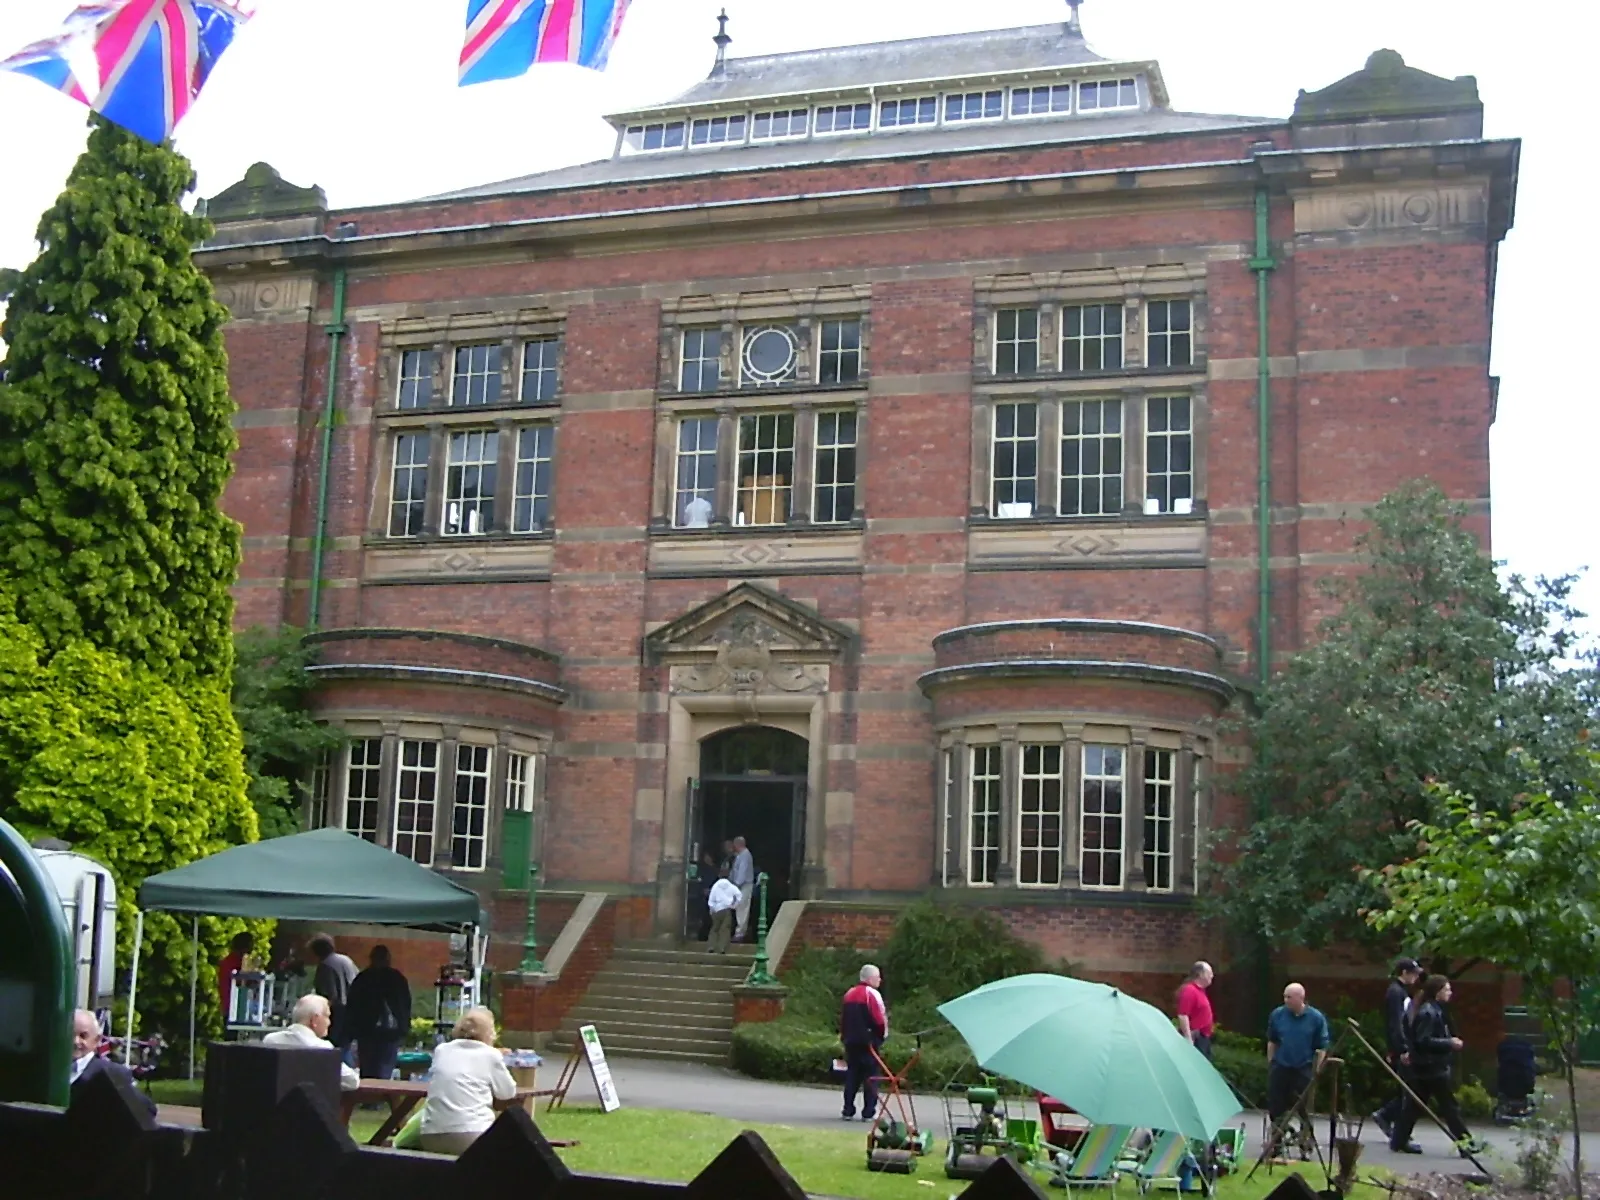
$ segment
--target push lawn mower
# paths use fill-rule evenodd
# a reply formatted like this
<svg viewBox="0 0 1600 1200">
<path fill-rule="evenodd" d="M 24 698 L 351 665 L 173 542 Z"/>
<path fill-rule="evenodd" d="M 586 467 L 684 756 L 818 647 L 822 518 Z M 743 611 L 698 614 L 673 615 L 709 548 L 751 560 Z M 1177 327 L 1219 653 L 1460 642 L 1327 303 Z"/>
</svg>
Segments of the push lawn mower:
<svg viewBox="0 0 1600 1200">
<path fill-rule="evenodd" d="M 943 1096 L 949 1141 L 945 1162 L 945 1174 L 951 1179 L 976 1179 L 1000 1157 L 1009 1157 L 1020 1163 L 1028 1163 L 1036 1153 L 1037 1127 L 1032 1121 L 1012 1121 L 1005 1100 L 996 1086 L 967 1086 L 951 1084 L 944 1089 Z"/>
<path fill-rule="evenodd" d="M 918 1033 L 915 1052 L 898 1074 L 891 1071 L 875 1046 L 872 1050 L 874 1059 L 882 1073 L 873 1080 L 885 1088 L 879 1098 L 878 1114 L 867 1134 L 867 1166 L 869 1171 L 908 1174 L 915 1169 L 916 1158 L 931 1151 L 933 1144 L 932 1132 L 921 1129 L 917 1120 L 914 1098 L 909 1085 L 909 1074 L 921 1055 L 923 1034 Z"/>
</svg>

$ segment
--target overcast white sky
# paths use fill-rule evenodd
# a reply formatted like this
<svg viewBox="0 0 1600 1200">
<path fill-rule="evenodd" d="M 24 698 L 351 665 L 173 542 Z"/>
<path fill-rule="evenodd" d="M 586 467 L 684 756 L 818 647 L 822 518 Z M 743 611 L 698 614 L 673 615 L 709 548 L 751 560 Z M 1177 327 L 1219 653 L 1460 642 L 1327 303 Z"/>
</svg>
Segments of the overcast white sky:
<svg viewBox="0 0 1600 1200">
<path fill-rule="evenodd" d="M 1487 136 L 1524 139 L 1515 225 L 1501 251 L 1493 362 L 1503 384 L 1492 440 L 1495 554 L 1525 573 L 1568 573 L 1600 559 L 1591 485 L 1600 486 L 1600 425 L 1592 373 L 1578 347 L 1596 335 L 1588 292 L 1600 270 L 1588 201 L 1594 177 L 1593 49 L 1600 27 L 1591 4 L 1344 0 L 1086 0 L 1080 12 L 1091 46 L 1106 57 L 1158 59 L 1175 109 L 1286 117 L 1300 88 L 1316 89 L 1358 68 L 1376 47 L 1394 47 L 1413 65 L 1443 76 L 1476 75 L 1485 105 Z M 200 195 L 214 195 L 263 159 L 296 184 L 320 184 L 336 208 L 397 201 L 607 155 L 613 139 L 601 113 L 672 96 L 708 73 L 719 0 L 636 0 L 606 74 L 545 65 L 523 79 L 458 90 L 454 80 L 466 0 L 256 0 L 258 14 L 227 54 L 176 140 L 198 169 Z M 1065 0 L 806 0 L 727 0 L 733 56 L 1062 20 Z M 0 71 L 0 267 L 26 265 L 38 216 L 53 200 L 83 143 L 85 109 L 33 81 Z M 54 30 L 75 0 L 0 0 L 0 57 Z M 1580 585 L 1581 606 L 1600 614 L 1599 573 Z"/>
</svg>

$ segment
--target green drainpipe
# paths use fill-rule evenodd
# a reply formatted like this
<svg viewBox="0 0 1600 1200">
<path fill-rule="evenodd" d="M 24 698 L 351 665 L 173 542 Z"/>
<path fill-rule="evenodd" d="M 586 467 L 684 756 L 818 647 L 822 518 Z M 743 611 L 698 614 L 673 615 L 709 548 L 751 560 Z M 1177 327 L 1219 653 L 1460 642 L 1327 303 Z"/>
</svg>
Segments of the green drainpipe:
<svg viewBox="0 0 1600 1200">
<path fill-rule="evenodd" d="M 335 417 L 341 341 L 347 330 L 345 322 L 346 272 L 344 267 L 337 267 L 333 277 L 334 294 L 332 322 L 325 328 L 329 338 L 328 384 L 321 427 L 322 431 L 318 493 L 313 538 L 308 620 L 308 628 L 316 630 L 319 626 L 323 560 L 327 520 L 327 507 L 334 421 Z"/>
</svg>

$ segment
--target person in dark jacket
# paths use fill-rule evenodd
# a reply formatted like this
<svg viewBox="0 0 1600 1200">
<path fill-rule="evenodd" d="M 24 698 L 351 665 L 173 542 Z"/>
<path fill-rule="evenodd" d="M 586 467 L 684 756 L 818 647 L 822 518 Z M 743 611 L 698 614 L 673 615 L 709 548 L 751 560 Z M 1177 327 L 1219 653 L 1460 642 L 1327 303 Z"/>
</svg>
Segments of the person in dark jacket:
<svg viewBox="0 0 1600 1200">
<path fill-rule="evenodd" d="M 358 974 L 350 984 L 346 1014 L 348 1027 L 357 1047 L 360 1074 L 364 1078 L 388 1079 L 393 1077 L 400 1046 L 409 1031 L 412 1001 L 409 983 L 405 976 L 392 966 L 390 952 L 385 945 L 376 945 L 370 952 L 369 967 Z"/>
<path fill-rule="evenodd" d="M 69 1068 L 69 1105 L 75 1101 L 89 1081 L 102 1074 L 121 1078 L 127 1082 L 151 1116 L 157 1115 L 157 1106 L 148 1094 L 137 1089 L 129 1069 L 98 1053 L 101 1040 L 101 1027 L 94 1013 L 81 1009 L 75 1011 L 72 1026 L 73 1058 Z"/>
<path fill-rule="evenodd" d="M 1412 996 L 1422 975 L 1422 968 L 1415 959 L 1407 957 L 1397 961 L 1384 998 L 1384 1008 L 1387 1044 L 1386 1058 L 1390 1066 L 1408 1086 L 1412 1085 L 1408 1031 L 1408 1020 Z M 1372 1115 L 1372 1119 L 1391 1141 L 1406 1098 L 1403 1088 Z M 1421 1152 L 1419 1147 L 1409 1152 Z"/>
<path fill-rule="evenodd" d="M 862 1120 L 872 1121 L 876 1115 L 878 1095 L 875 1078 L 880 1066 L 874 1051 L 882 1045 L 887 1035 L 887 1012 L 880 990 L 882 979 L 880 970 L 870 963 L 861 968 L 858 984 L 847 991 L 843 999 L 840 1021 L 840 1038 L 845 1050 L 846 1064 L 842 1118 L 849 1121 L 854 1118 L 858 1089 L 862 1094 Z"/>
<path fill-rule="evenodd" d="M 1442 1120 L 1464 1156 L 1481 1148 L 1471 1137 L 1460 1115 L 1453 1093 L 1451 1074 L 1453 1056 L 1463 1048 L 1463 1040 L 1452 1035 L 1445 1009 L 1452 996 L 1451 982 L 1443 975 L 1431 975 L 1425 981 L 1412 1015 L 1409 1039 L 1410 1065 L 1415 1095 Z M 1408 1099 L 1391 1136 L 1390 1147 L 1397 1152 L 1412 1153 L 1410 1137 L 1416 1121 L 1421 1114 L 1416 1103 Z"/>
</svg>

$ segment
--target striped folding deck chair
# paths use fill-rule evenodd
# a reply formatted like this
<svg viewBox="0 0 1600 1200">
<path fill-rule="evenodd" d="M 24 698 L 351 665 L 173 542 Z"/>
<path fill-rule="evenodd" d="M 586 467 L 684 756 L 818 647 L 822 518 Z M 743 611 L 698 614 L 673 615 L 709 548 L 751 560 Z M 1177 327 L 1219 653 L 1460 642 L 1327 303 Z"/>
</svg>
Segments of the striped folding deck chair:
<svg viewBox="0 0 1600 1200">
<path fill-rule="evenodd" d="M 1147 1155 L 1134 1172 L 1139 1191 L 1142 1195 L 1155 1186 L 1165 1184 L 1181 1187 L 1183 1182 L 1181 1167 L 1191 1153 L 1189 1140 L 1180 1134 L 1168 1132 L 1156 1132 Z M 1193 1174 L 1208 1195 L 1210 1188 L 1197 1164 Z"/>
<path fill-rule="evenodd" d="M 1064 1187 L 1070 1196 L 1074 1189 L 1109 1188 L 1114 1190 L 1120 1176 L 1119 1163 L 1134 1132 L 1132 1127 L 1116 1125 L 1094 1125 L 1085 1133 L 1075 1153 L 1058 1152 L 1055 1158 L 1055 1171 L 1050 1181 L 1053 1185 Z"/>
</svg>

